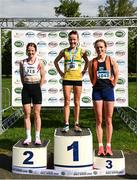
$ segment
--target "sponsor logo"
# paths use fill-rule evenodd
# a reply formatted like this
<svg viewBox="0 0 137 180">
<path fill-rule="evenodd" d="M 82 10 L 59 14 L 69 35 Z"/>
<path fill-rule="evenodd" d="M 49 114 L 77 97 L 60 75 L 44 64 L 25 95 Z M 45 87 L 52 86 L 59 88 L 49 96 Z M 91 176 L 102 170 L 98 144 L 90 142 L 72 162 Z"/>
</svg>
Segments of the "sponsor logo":
<svg viewBox="0 0 137 180">
<path fill-rule="evenodd" d="M 68 33 L 66 32 L 60 32 L 59 35 L 61 38 L 67 38 L 68 37 Z"/>
<path fill-rule="evenodd" d="M 57 71 L 55 69 L 51 69 L 47 71 L 49 72 L 48 73 L 51 75 L 57 75 Z"/>
<path fill-rule="evenodd" d="M 61 79 L 60 79 L 59 82 L 61 85 L 63 80 Z"/>
<path fill-rule="evenodd" d="M 125 89 L 123 88 L 117 88 L 116 91 L 117 93 L 121 94 L 125 93 Z"/>
<path fill-rule="evenodd" d="M 57 52 L 55 51 L 50 51 L 48 54 L 48 55 L 53 57 L 57 56 Z"/>
<path fill-rule="evenodd" d="M 118 60 L 117 61 L 118 65 L 124 65 L 125 63 L 125 61 L 120 59 Z"/>
<path fill-rule="evenodd" d="M 21 94 L 22 88 L 20 87 L 15 88 L 14 90 L 17 94 Z"/>
<path fill-rule="evenodd" d="M 50 79 L 49 78 L 48 83 L 49 83 L 54 85 L 58 83 L 58 80 L 54 78 Z"/>
<path fill-rule="evenodd" d="M 117 84 L 124 84 L 125 83 L 125 79 L 123 78 L 119 78 L 117 82 Z"/>
<path fill-rule="evenodd" d="M 91 42 L 83 42 L 81 45 L 81 47 L 86 47 L 91 45 Z"/>
<path fill-rule="evenodd" d="M 45 88 L 42 88 L 41 90 L 43 93 L 47 91 Z"/>
<path fill-rule="evenodd" d="M 87 57 L 88 56 L 92 55 L 91 54 L 91 51 L 90 50 L 86 50 Z"/>
<path fill-rule="evenodd" d="M 45 59 L 41 59 L 44 65 L 46 66 L 47 62 Z"/>
<path fill-rule="evenodd" d="M 104 33 L 104 36 L 109 38 L 113 36 L 115 34 L 111 31 L 108 31 Z"/>
<path fill-rule="evenodd" d="M 49 38 L 56 38 L 57 37 L 57 33 L 55 32 L 50 32 L 48 35 Z"/>
<path fill-rule="evenodd" d="M 80 35 L 85 38 L 89 38 L 91 35 L 91 33 L 87 31 L 84 32 Z"/>
<path fill-rule="evenodd" d="M 15 38 L 20 38 L 25 34 L 21 33 L 16 32 L 14 35 Z"/>
<path fill-rule="evenodd" d="M 64 60 L 62 60 L 58 63 L 62 66 L 64 66 Z"/>
<path fill-rule="evenodd" d="M 34 32 L 30 32 L 32 31 L 28 32 L 25 34 L 27 36 L 25 37 L 32 38 L 35 36 Z"/>
<path fill-rule="evenodd" d="M 126 99 L 121 97 L 120 97 L 115 100 L 120 103 L 125 103 L 126 101 Z"/>
<path fill-rule="evenodd" d="M 118 47 L 121 47 L 125 45 L 125 42 L 123 41 L 118 41 L 114 44 Z"/>
<path fill-rule="evenodd" d="M 124 56 L 126 52 L 122 50 L 117 51 L 115 53 L 116 55 L 122 57 L 120 56 Z"/>
<path fill-rule="evenodd" d="M 82 93 L 89 93 L 91 90 L 91 88 L 83 88 Z"/>
<path fill-rule="evenodd" d="M 114 34 L 118 37 L 124 37 L 125 36 L 125 32 L 121 30 L 118 31 Z"/>
<path fill-rule="evenodd" d="M 24 46 L 24 42 L 19 40 L 17 41 L 15 41 L 14 44 L 16 47 L 23 47 Z"/>
<path fill-rule="evenodd" d="M 56 94 L 58 91 L 58 89 L 56 88 L 51 88 L 47 91 L 51 94 Z"/>
<path fill-rule="evenodd" d="M 13 83 L 18 84 L 20 84 L 22 82 L 18 79 Z"/>
<path fill-rule="evenodd" d="M 108 56 L 111 56 L 115 53 L 109 50 L 107 50 L 106 53 Z"/>
<path fill-rule="evenodd" d="M 47 36 L 45 32 L 39 32 L 37 35 L 38 38 L 45 38 Z"/>
<path fill-rule="evenodd" d="M 59 99 L 60 103 L 63 103 L 64 101 L 64 97 L 63 97 Z"/>
<path fill-rule="evenodd" d="M 106 41 L 107 47 L 111 47 L 115 44 L 114 43 L 113 41 L 108 41 L 107 42 Z"/>
<path fill-rule="evenodd" d="M 45 48 L 46 47 L 46 43 L 43 41 L 41 41 L 37 43 L 37 46 L 40 48 Z"/>
<path fill-rule="evenodd" d="M 16 51 L 15 54 L 15 56 L 20 57 L 24 55 L 24 52 L 22 51 Z"/>
<path fill-rule="evenodd" d="M 58 46 L 58 43 L 54 41 L 50 42 L 49 42 L 48 46 L 52 48 L 53 48 Z"/>
<path fill-rule="evenodd" d="M 14 72 L 16 75 L 20 74 L 20 71 L 19 70 L 15 70 Z"/>
<path fill-rule="evenodd" d="M 19 65 L 20 64 L 20 60 L 16 60 L 14 63 L 16 64 L 14 65 Z"/>
<path fill-rule="evenodd" d="M 102 32 L 98 31 L 97 31 L 93 33 L 93 37 L 98 38 L 102 36 L 104 34 Z"/>
<path fill-rule="evenodd" d="M 82 102 L 86 103 L 90 103 L 91 102 L 91 98 L 89 96 L 86 96 L 82 97 Z"/>
<path fill-rule="evenodd" d="M 17 97 L 16 99 L 15 97 L 15 102 L 21 102 L 21 97 Z"/>
<path fill-rule="evenodd" d="M 47 100 L 51 103 L 56 103 L 57 102 L 57 98 L 55 97 L 51 97 Z"/>
<path fill-rule="evenodd" d="M 66 41 L 63 41 L 59 43 L 59 46 L 63 48 L 70 46 L 68 45 L 70 44 Z"/>
<path fill-rule="evenodd" d="M 83 79 L 83 83 L 85 84 L 89 84 L 90 82 L 90 80 L 88 79 Z"/>
<path fill-rule="evenodd" d="M 46 54 L 46 52 L 44 51 L 39 51 L 38 54 L 38 56 L 45 56 Z"/>
</svg>

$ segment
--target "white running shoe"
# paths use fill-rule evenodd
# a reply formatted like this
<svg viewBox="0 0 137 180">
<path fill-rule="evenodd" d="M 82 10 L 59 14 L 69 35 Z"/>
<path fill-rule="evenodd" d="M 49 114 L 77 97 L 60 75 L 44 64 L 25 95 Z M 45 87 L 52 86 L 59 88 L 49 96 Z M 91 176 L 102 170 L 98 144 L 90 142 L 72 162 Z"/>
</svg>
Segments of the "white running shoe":
<svg viewBox="0 0 137 180">
<path fill-rule="evenodd" d="M 26 138 L 23 143 L 25 145 L 29 145 L 31 142 L 31 138 Z"/>
<path fill-rule="evenodd" d="M 62 130 L 62 132 L 63 132 L 67 133 L 69 130 L 69 125 L 65 125 Z"/>
<path fill-rule="evenodd" d="M 35 141 L 35 145 L 41 145 L 42 144 L 40 139 L 36 139 Z"/>
</svg>

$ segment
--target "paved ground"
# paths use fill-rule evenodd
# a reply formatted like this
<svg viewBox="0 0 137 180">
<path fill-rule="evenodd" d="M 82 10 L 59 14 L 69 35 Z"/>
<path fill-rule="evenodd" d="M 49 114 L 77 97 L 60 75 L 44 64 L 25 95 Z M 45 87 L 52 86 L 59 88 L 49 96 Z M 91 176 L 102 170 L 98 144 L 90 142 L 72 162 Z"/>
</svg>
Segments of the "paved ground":
<svg viewBox="0 0 137 180">
<path fill-rule="evenodd" d="M 12 153 L 7 153 L 9 154 L 0 154 L 0 179 L 71 179 L 73 178 L 59 177 L 51 177 L 47 176 L 31 175 L 27 175 L 15 174 L 11 172 L 12 159 L 11 154 Z M 135 152 L 133 153 L 124 153 L 125 157 L 126 165 L 126 175 L 122 176 L 108 176 L 100 177 L 102 176 L 94 177 L 96 176 L 81 178 L 74 178 L 77 179 L 137 179 L 137 151 L 135 154 Z M 51 154 L 49 159 L 51 160 L 49 161 L 48 162 L 48 168 L 52 168 L 53 166 L 53 154 Z"/>
</svg>

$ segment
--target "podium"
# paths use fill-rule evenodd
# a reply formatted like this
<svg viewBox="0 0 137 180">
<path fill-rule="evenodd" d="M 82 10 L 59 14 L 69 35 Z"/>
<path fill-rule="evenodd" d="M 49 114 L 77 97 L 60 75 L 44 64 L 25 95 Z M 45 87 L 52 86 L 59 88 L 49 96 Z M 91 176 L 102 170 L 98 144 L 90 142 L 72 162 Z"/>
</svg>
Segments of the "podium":
<svg viewBox="0 0 137 180">
<path fill-rule="evenodd" d="M 57 170 L 77 171 L 91 171 L 93 168 L 93 144 L 92 135 L 90 129 L 86 128 L 81 132 L 75 132 L 73 128 L 68 131 L 67 133 L 63 132 L 62 133 L 62 128 L 58 128 L 55 130 L 54 137 L 54 169 Z"/>
<path fill-rule="evenodd" d="M 47 147 L 49 143 L 49 141 L 45 141 L 40 145 L 35 145 L 35 143 L 33 142 L 29 145 L 23 145 L 23 140 L 19 140 L 13 147 L 12 152 L 12 172 L 14 173 L 31 174 L 36 174 L 40 171 L 45 170 L 47 167 Z"/>
<path fill-rule="evenodd" d="M 97 152 L 95 149 L 93 152 L 93 143 L 92 134 L 89 128 L 83 128 L 83 132 L 75 132 L 73 128 L 66 133 L 62 132 L 62 128 L 56 128 L 54 134 L 54 169 L 47 169 L 47 148 L 50 141 L 45 141 L 40 145 L 35 145 L 33 141 L 29 146 L 23 145 L 23 140 L 18 141 L 12 148 L 13 153 L 12 156 L 12 172 L 20 174 L 31 174 L 40 175 L 53 176 L 76 177 L 99 176 L 106 176 L 125 175 L 125 158 L 122 150 L 113 150 L 113 156 L 102 156 L 104 157 L 97 156 Z M 51 160 L 48 158 L 49 162 Z"/>
<path fill-rule="evenodd" d="M 97 151 L 94 151 L 94 169 L 100 171 L 104 172 L 105 175 L 124 175 L 125 173 L 125 158 L 123 152 L 124 151 L 118 150 L 113 150 L 113 156 L 97 156 Z"/>
</svg>

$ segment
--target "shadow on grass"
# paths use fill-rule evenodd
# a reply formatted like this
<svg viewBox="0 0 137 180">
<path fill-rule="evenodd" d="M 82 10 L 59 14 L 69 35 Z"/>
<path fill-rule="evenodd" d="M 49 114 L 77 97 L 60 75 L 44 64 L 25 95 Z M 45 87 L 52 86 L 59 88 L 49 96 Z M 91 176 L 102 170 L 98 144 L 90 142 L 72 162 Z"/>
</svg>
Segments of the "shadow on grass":
<svg viewBox="0 0 137 180">
<path fill-rule="evenodd" d="M 4 169 L 11 172 L 12 162 L 12 157 L 4 154 L 0 154 L 0 168 L 3 169 Z"/>
</svg>

